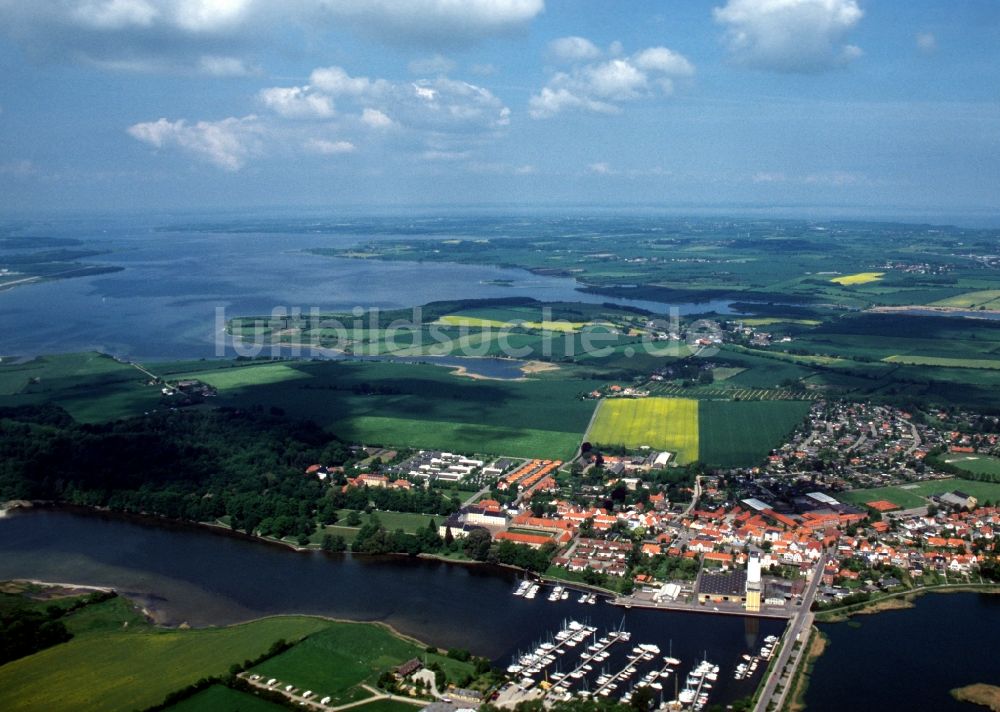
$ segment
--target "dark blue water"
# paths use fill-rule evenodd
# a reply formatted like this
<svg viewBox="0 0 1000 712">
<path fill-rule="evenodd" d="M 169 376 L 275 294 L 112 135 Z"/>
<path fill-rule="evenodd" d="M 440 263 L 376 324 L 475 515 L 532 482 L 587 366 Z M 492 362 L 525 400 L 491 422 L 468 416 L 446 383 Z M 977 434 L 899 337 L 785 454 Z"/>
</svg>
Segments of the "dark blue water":
<svg viewBox="0 0 1000 712">
<path fill-rule="evenodd" d="M 711 701 L 724 702 L 751 694 L 759 678 L 736 682 L 731 674 L 743 653 L 759 648 L 765 635 L 781 633 L 783 622 L 742 617 L 618 608 L 603 602 L 593 605 L 579 604 L 576 597 L 552 604 L 542 595 L 532 601 L 512 596 L 518 574 L 510 569 L 395 557 L 357 557 L 298 551 L 194 527 L 152 523 L 108 515 L 41 510 L 14 513 L 0 519 L 0 579 L 23 578 L 111 586 L 153 608 L 160 620 L 171 625 L 186 622 L 196 626 L 231 623 L 277 613 L 315 614 L 362 621 L 384 621 L 402 632 L 438 645 L 463 647 L 507 665 L 512 655 L 559 629 L 567 618 L 587 620 L 602 631 L 623 626 L 634 634 L 628 649 L 640 642 L 652 642 L 681 659 L 684 674 L 705 655 L 722 668 Z"/>
<path fill-rule="evenodd" d="M 816 663 L 806 696 L 807 708 L 812 712 L 923 710 L 966 712 L 977 709 L 974 705 L 955 701 L 949 694 L 950 689 L 976 683 L 1000 684 L 1000 595 L 956 593 L 926 595 L 917 599 L 915 608 L 857 617 L 850 623 L 823 624 L 818 627 L 830 638 L 828 647 Z"/>
</svg>

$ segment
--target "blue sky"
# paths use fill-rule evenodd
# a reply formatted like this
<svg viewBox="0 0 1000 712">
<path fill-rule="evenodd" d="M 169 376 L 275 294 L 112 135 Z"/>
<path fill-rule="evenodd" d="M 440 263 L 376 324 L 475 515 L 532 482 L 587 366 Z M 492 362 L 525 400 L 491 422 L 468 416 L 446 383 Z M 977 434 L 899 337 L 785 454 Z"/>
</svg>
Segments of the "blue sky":
<svg viewBox="0 0 1000 712">
<path fill-rule="evenodd" d="M 544 205 L 705 207 L 723 210 L 799 206 L 833 214 L 904 215 L 1000 215 L 1000 3 L 990 0 L 923 1 L 919 0 L 420 0 L 0 0 L 0 208 L 6 212 L 87 208 L 128 210 L 260 206 Z"/>
</svg>

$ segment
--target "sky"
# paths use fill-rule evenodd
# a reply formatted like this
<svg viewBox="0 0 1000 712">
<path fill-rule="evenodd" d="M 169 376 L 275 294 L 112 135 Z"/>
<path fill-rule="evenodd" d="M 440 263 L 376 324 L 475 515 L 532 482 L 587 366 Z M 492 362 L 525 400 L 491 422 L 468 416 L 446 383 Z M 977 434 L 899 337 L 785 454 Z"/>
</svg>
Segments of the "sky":
<svg viewBox="0 0 1000 712">
<path fill-rule="evenodd" d="M 704 208 L 726 210 L 798 207 L 838 214 L 1000 216 L 1000 3 L 995 0 L 92 0 L 0 0 L 0 213 L 86 209 L 115 211 L 269 207 L 543 206 Z"/>
</svg>

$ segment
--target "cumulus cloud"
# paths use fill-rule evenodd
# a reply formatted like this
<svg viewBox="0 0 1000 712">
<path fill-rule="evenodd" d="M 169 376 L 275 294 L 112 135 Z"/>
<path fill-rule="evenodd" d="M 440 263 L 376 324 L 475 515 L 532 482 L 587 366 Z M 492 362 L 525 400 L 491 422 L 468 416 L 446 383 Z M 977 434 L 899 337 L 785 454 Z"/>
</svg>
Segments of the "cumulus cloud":
<svg viewBox="0 0 1000 712">
<path fill-rule="evenodd" d="M 576 62 L 597 59 L 602 53 L 600 49 L 588 39 L 577 36 L 570 36 L 556 39 L 549 43 L 549 53 L 554 59 L 565 62 Z"/>
<path fill-rule="evenodd" d="M 217 121 L 199 121 L 193 124 L 184 120 L 170 121 L 164 118 L 152 122 L 136 123 L 126 130 L 131 136 L 158 149 L 176 147 L 187 153 L 208 161 L 227 171 L 236 171 L 243 167 L 248 159 L 260 152 L 262 127 L 257 117 L 252 115 L 241 118 L 231 117 Z"/>
<path fill-rule="evenodd" d="M 334 115 L 334 107 L 332 99 L 328 96 L 313 92 L 309 86 L 295 86 L 291 87 L 275 87 L 261 90 L 258 95 L 259 101 L 279 115 L 288 118 L 302 118 L 307 119 L 328 118 Z"/>
<path fill-rule="evenodd" d="M 569 70 L 556 72 L 542 89 L 529 99 L 529 114 L 536 119 L 549 118 L 563 111 L 575 109 L 601 113 L 616 113 L 621 111 L 620 103 L 658 95 L 668 95 L 673 92 L 675 79 L 693 76 L 695 70 L 694 65 L 682 55 L 665 47 L 650 47 L 629 56 L 615 56 L 602 60 L 590 62 L 581 59 L 573 62 Z"/>
<path fill-rule="evenodd" d="M 862 49 L 845 41 L 847 36 L 864 16 L 857 0 L 728 0 L 725 6 L 713 9 L 715 20 L 726 28 L 725 38 L 732 56 L 736 62 L 751 68 L 776 72 L 816 73 L 845 65 L 862 55 Z"/>
<path fill-rule="evenodd" d="M 393 123 L 392 119 L 383 112 L 379 110 L 367 107 L 362 110 L 361 119 L 362 123 L 373 128 L 384 128 L 391 127 Z"/>
<path fill-rule="evenodd" d="M 127 130 L 134 138 L 160 149 L 175 148 L 209 161 L 226 170 L 240 170 L 248 160 L 267 150 L 332 155 L 352 152 L 366 142 L 385 142 L 397 151 L 432 160 L 462 160 L 471 156 L 478 147 L 499 137 L 510 123 L 510 110 L 488 90 L 477 85 L 444 77 L 403 81 L 354 76 L 338 65 L 314 69 L 308 84 L 260 89 L 255 98 L 268 112 L 245 118 L 193 123 L 163 119 L 137 124 Z"/>
</svg>

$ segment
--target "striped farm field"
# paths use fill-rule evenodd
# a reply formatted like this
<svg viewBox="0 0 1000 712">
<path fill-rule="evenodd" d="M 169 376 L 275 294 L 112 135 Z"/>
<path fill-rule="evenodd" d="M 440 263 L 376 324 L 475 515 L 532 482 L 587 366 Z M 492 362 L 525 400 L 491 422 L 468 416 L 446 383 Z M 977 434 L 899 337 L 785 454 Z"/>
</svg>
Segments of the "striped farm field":
<svg viewBox="0 0 1000 712">
<path fill-rule="evenodd" d="M 763 460 L 771 449 L 781 445 L 808 412 L 809 402 L 771 400 L 741 401 L 651 397 L 638 399 L 611 399 L 602 401 L 586 439 L 596 445 L 638 448 L 645 446 L 675 453 L 674 461 L 681 465 L 701 461 L 712 466 L 732 467 L 751 466 Z"/>
<path fill-rule="evenodd" d="M 697 461 L 699 452 L 698 401 L 692 399 L 670 398 L 645 398 L 641 399 L 611 399 L 602 401 L 587 436 L 588 441 L 603 445 L 620 445 L 630 448 L 646 446 L 675 453 L 675 461 L 684 464 Z"/>
</svg>

